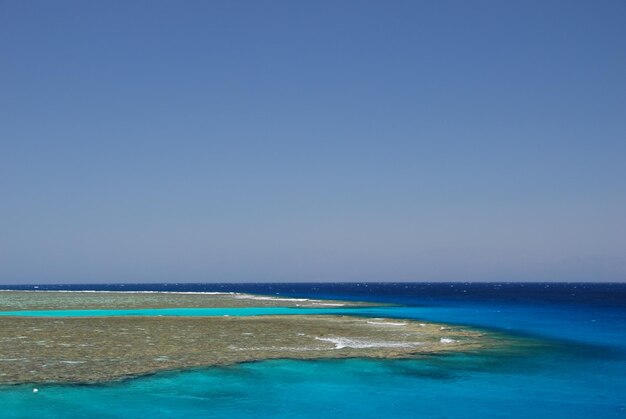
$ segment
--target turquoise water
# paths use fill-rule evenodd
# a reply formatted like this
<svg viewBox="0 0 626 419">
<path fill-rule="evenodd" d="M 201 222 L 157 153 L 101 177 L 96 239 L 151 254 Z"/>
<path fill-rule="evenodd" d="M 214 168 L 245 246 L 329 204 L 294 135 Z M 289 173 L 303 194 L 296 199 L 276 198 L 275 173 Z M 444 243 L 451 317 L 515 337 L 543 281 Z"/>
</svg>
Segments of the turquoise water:
<svg viewBox="0 0 626 419">
<path fill-rule="evenodd" d="M 369 299 L 406 304 L 402 307 L 358 308 L 358 314 L 420 319 L 474 325 L 540 340 L 544 345 L 515 352 L 491 352 L 476 354 L 433 356 L 415 360 L 345 360 L 299 361 L 281 360 L 244 364 L 229 367 L 165 373 L 126 381 L 99 385 L 57 385 L 35 384 L 0 388 L 0 417 L 15 418 L 44 417 L 141 417 L 287 418 L 352 417 L 357 418 L 404 417 L 559 418 L 626 418 L 626 304 L 607 304 L 618 299 L 615 289 L 580 302 L 520 301 L 490 291 L 489 298 L 469 297 L 453 301 L 442 298 L 430 299 L 421 289 L 412 294 L 404 291 L 388 299 L 373 293 Z M 323 296 L 315 290 L 304 296 Z M 344 295 L 325 295 L 339 299 Z M 35 386 L 40 390 L 36 394 L 31 391 Z"/>
<path fill-rule="evenodd" d="M 388 417 L 516 417 L 547 417 L 547 412 L 554 418 L 587 417 L 618 417 L 625 413 L 612 405 L 611 398 L 617 395 L 605 384 L 600 383 L 608 393 L 604 399 L 587 393 L 573 374 L 559 368 L 550 379 L 536 380 L 537 370 L 549 365 L 537 364 L 528 372 L 512 359 L 491 360 L 483 357 L 460 356 L 420 361 L 389 361 L 383 362 L 356 360 L 312 362 L 276 361 L 241 365 L 233 367 L 173 374 L 165 374 L 108 385 L 71 387 L 61 386 L 41 386 L 39 394 L 33 394 L 29 385 L 9 390 L 11 394 L 0 399 L 5 412 L 11 412 L 7 417 L 39 417 L 105 417 L 128 416 L 160 418 L 209 416 L 219 418 L 297 417 L 308 418 L 333 417 L 373 418 Z M 559 395 L 564 390 L 570 397 L 565 400 Z M 559 389 L 565 382 L 567 387 Z"/>
<path fill-rule="evenodd" d="M 33 385 L 6 387 L 0 392 L 1 416 L 9 418 L 44 417 L 124 417 L 140 415 L 153 418 L 210 416 L 217 418 L 247 418 L 270 417 L 280 418 L 358 417 L 369 418 L 390 417 L 547 417 L 560 418 L 583 417 L 623 417 L 626 413 L 622 390 L 605 376 L 615 359 L 610 356 L 593 357 L 567 345 L 556 345 L 545 350 L 524 354 L 499 354 L 438 356 L 417 360 L 388 360 L 268 361 L 228 367 L 169 373 L 103 385 L 36 385 L 39 390 L 37 394 L 32 393 Z"/>
</svg>

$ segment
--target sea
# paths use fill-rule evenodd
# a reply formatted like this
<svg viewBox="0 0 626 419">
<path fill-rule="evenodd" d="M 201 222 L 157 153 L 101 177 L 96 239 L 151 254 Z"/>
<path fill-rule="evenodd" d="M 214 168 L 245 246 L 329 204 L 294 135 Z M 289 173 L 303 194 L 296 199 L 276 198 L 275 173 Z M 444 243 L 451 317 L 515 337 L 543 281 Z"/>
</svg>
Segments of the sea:
<svg viewBox="0 0 626 419">
<path fill-rule="evenodd" d="M 0 387 L 0 418 L 108 418 L 131 417 L 166 418 L 467 418 L 626 418 L 626 284 L 612 283 L 312 283 L 172 284 L 37 285 L 1 287 L 7 289 L 123 291 L 238 292 L 291 297 L 337 299 L 395 304 L 386 314 L 395 317 L 472 326 L 542 343 L 517 351 L 439 355 L 409 360 L 382 360 L 360 359 L 300 361 L 286 359 L 247 363 L 231 366 L 168 372 L 105 384 L 61 385 L 41 383 Z"/>
</svg>

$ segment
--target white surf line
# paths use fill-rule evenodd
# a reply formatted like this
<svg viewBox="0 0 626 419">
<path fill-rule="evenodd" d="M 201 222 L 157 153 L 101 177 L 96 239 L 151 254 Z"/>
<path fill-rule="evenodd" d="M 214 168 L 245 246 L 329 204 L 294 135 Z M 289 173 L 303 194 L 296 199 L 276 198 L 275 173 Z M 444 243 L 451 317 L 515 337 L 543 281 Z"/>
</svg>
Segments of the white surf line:
<svg viewBox="0 0 626 419">
<path fill-rule="evenodd" d="M 243 293 L 235 294 L 235 298 L 242 299 L 264 300 L 269 301 L 298 301 L 302 302 L 307 301 L 315 301 L 317 300 L 312 300 L 305 298 L 300 298 L 278 297 L 268 296 L 249 294 Z"/>
<path fill-rule="evenodd" d="M 335 306 L 339 307 L 347 305 L 344 303 L 328 303 L 321 300 L 305 298 L 287 297 L 280 297 L 259 295 L 243 293 L 235 293 L 234 297 L 238 299 L 246 299 L 264 301 L 275 301 L 298 302 L 305 302 L 310 304 L 326 306 Z"/>
<path fill-rule="evenodd" d="M 314 337 L 317 340 L 333 343 L 335 345 L 335 349 L 352 348 L 358 349 L 371 348 L 407 348 L 423 344 L 420 342 L 398 342 L 378 341 L 374 341 L 358 339 L 352 339 L 340 337 L 336 338 L 328 338 Z"/>
<path fill-rule="evenodd" d="M 232 346 L 233 347 L 229 347 L 229 350 L 234 351 L 282 351 L 293 352 L 316 351 L 323 351 L 327 350 L 326 348 L 299 346 L 290 347 L 286 346 L 278 347 L 279 346 L 256 347 L 245 347 L 241 348 Z"/>
<path fill-rule="evenodd" d="M 196 295 L 242 295 L 244 294 L 233 292 L 218 292 L 180 291 L 135 291 L 129 290 L 125 291 L 115 290 L 38 290 L 22 290 L 4 289 L 0 289 L 0 292 L 18 292 L 41 293 L 48 293 L 52 292 L 57 293 L 98 293 L 121 294 L 166 294 L 189 295 L 191 294 Z"/>
<path fill-rule="evenodd" d="M 13 292 L 44 293 L 91 293 L 96 294 L 100 293 L 105 294 L 161 294 L 186 295 L 212 295 L 231 296 L 237 299 L 242 299 L 262 301 L 272 301 L 277 302 L 281 301 L 293 303 L 300 308 L 301 304 L 294 303 L 305 303 L 314 306 L 343 307 L 348 305 L 345 303 L 325 302 L 324 300 L 311 299 L 307 298 L 285 297 L 279 297 L 253 294 L 236 292 L 226 292 L 176 291 L 154 291 L 110 290 L 39 290 L 41 289 L 25 290 L 0 289 L 0 293 L 4 292 L 8 293 Z"/>
<path fill-rule="evenodd" d="M 238 299 L 246 299 L 270 301 L 308 302 L 314 304 L 334 306 L 342 306 L 346 304 L 334 303 L 326 303 L 321 300 L 314 300 L 306 298 L 278 297 L 236 292 L 224 292 L 180 291 L 163 291 L 141 290 L 136 291 L 130 290 L 48 290 L 34 289 L 26 290 L 4 289 L 0 289 L 0 292 L 16 292 L 39 293 L 94 293 L 117 294 L 165 294 L 188 295 L 228 295 Z"/>
<path fill-rule="evenodd" d="M 383 322 L 371 321 L 367 321 L 368 324 L 376 325 L 389 326 L 405 326 L 408 324 L 405 322 Z"/>
</svg>

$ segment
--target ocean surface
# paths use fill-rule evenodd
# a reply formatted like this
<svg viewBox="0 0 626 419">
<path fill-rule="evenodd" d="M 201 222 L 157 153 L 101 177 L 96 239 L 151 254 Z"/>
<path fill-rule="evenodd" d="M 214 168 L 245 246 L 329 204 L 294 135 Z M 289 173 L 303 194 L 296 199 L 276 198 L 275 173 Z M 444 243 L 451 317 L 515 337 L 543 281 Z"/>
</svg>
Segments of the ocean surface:
<svg viewBox="0 0 626 419">
<path fill-rule="evenodd" d="M 273 360 L 226 367 L 166 373 L 101 385 L 60 385 L 36 384 L 0 387 L 0 418 L 55 417 L 100 417 L 107 418 L 137 416 L 163 418 L 179 417 L 248 418 L 328 417 L 375 418 L 387 417 L 588 418 L 626 418 L 626 284 L 615 284 L 411 283 L 332 284 L 135 284 L 38 286 L 36 289 L 158 291 L 229 291 L 286 296 L 394 303 L 398 307 L 363 310 L 359 314 L 430 320 L 486 328 L 541 342 L 539 346 L 509 353 L 493 352 L 436 356 L 415 360 L 364 360 L 360 359 L 312 361 Z M 2 289 L 32 289 L 36 286 L 6 287 Z"/>
</svg>

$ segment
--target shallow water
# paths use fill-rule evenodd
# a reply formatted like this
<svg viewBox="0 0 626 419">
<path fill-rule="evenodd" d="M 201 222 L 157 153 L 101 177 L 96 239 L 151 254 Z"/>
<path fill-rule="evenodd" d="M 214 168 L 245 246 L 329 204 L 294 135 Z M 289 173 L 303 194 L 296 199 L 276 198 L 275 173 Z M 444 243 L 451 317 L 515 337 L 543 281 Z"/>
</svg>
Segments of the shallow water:
<svg viewBox="0 0 626 419">
<path fill-rule="evenodd" d="M 420 284 L 408 289 L 401 285 L 372 286 L 376 290 L 362 291 L 363 285 L 299 285 L 275 291 L 276 285 L 264 292 L 285 295 L 315 296 L 400 303 L 405 307 L 360 309 L 370 315 L 385 315 L 475 325 L 541 339 L 547 345 L 514 353 L 488 353 L 429 357 L 417 360 L 396 360 L 268 361 L 228 367 L 169 373 L 103 385 L 77 386 L 36 385 L 40 392 L 32 393 L 34 385 L 5 387 L 0 390 L 0 417 L 115 417 L 137 415 L 156 417 L 348 417 L 575 417 L 626 417 L 626 303 L 624 286 L 612 286 L 604 290 L 599 285 L 586 291 L 572 285 L 543 295 L 539 287 L 520 293 L 494 286 L 491 291 L 482 284 L 477 289 L 470 285 L 457 285 L 468 290 L 463 296 L 461 287 L 448 292 L 436 286 L 429 291 Z M 573 301 L 572 291 L 579 294 Z"/>
</svg>

